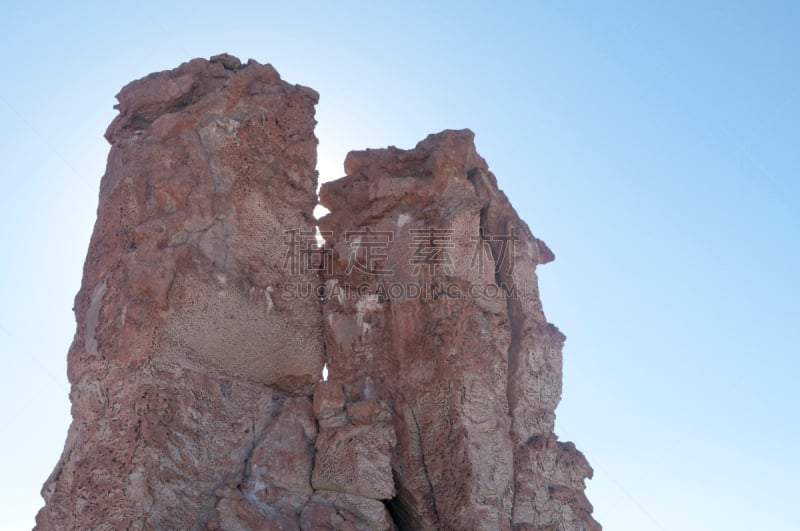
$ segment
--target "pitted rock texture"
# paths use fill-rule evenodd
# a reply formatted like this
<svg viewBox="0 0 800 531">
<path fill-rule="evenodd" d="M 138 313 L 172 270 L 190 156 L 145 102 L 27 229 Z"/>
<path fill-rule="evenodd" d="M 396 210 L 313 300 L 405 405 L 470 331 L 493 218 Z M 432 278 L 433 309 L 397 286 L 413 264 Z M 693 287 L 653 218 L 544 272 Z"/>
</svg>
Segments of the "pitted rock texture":
<svg viewBox="0 0 800 531">
<path fill-rule="evenodd" d="M 68 357 L 73 419 L 62 459 L 42 490 L 47 503 L 36 520 L 42 529 L 186 529 L 209 524 L 219 504 L 215 492 L 248 476 L 255 444 L 286 424 L 284 417 L 299 417 L 303 434 L 281 431 L 280 437 L 298 441 L 293 457 L 303 482 L 287 475 L 266 479 L 304 499 L 312 495 L 309 479 L 316 428 L 308 397 L 306 407 L 286 393 L 309 395 L 312 384 L 320 379 L 324 358 L 320 302 L 308 298 L 288 305 L 273 295 L 274 287 L 293 277 L 282 268 L 286 253 L 281 241 L 285 227 L 313 230 L 317 180 L 314 106 L 318 98 L 314 90 L 285 83 L 271 66 L 224 57 L 193 60 L 172 71 L 156 73 L 127 85 L 118 96 L 120 113 L 106 132 L 112 147 L 101 186 L 97 220 L 85 264 L 82 287 L 75 300 L 78 329 Z"/>
<path fill-rule="evenodd" d="M 474 147 L 472 132 L 464 130 L 432 134 L 411 150 L 389 148 L 349 153 L 345 162 L 346 178 L 322 185 L 320 202 L 331 211 L 320 222 L 321 233 L 329 238 L 333 252 L 324 311 L 329 379 L 357 385 L 370 380 L 382 388 L 383 399 L 394 406 L 397 443 L 391 460 L 399 492 L 388 505 L 402 528 L 485 529 L 533 528 L 579 530 L 597 528 L 583 493 L 583 481 L 593 473 L 579 452 L 573 460 L 559 459 L 560 466 L 543 466 L 553 455 L 560 456 L 558 443 L 540 449 L 540 440 L 554 441 L 555 409 L 561 395 L 561 348 L 565 337 L 544 318 L 534 268 L 553 259 L 553 255 L 517 215 Z"/>
<path fill-rule="evenodd" d="M 582 490 L 592 470 L 573 444 L 559 442 L 553 433 L 556 407 L 561 396 L 561 333 L 544 318 L 534 269 L 554 256 L 517 215 L 474 146 L 471 131 L 447 131 L 430 136 L 411 150 L 391 148 L 349 153 L 343 178 L 321 186 L 320 200 L 331 212 L 317 223 L 312 213 L 317 201 L 315 91 L 283 81 L 273 67 L 223 54 L 133 81 L 117 95 L 119 114 L 105 134 L 112 147 L 101 185 L 97 219 L 75 305 L 77 331 L 68 358 L 73 420 L 61 459 L 41 491 L 46 504 L 37 516 L 37 529 L 296 529 L 300 530 L 483 529 L 600 530 Z M 325 362 L 329 381 L 320 381 Z"/>
</svg>

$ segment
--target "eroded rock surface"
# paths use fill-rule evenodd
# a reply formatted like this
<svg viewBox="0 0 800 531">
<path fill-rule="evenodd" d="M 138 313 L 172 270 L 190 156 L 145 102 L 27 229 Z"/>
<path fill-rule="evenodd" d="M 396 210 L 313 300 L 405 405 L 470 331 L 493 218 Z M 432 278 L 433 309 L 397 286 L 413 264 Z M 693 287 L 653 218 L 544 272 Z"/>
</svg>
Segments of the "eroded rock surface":
<svg viewBox="0 0 800 531">
<path fill-rule="evenodd" d="M 75 303 L 78 329 L 68 357 L 73 419 L 62 459 L 42 490 L 47 503 L 36 521 L 45 529 L 186 529 L 209 524 L 228 498 L 220 493 L 251 478 L 259 442 L 294 441 L 291 458 L 303 479 L 271 473 L 263 481 L 302 499 L 311 496 L 310 473 L 316 429 L 309 398 L 291 398 L 290 394 L 309 395 L 311 385 L 320 379 L 324 353 L 319 301 L 307 298 L 288 305 L 274 295 L 274 289 L 291 277 L 283 268 L 285 251 L 281 241 L 285 227 L 313 230 L 317 183 L 314 107 L 318 97 L 314 90 L 285 83 L 271 66 L 224 57 L 192 61 L 172 71 L 156 73 L 127 85 L 118 96 L 120 113 L 106 132 L 112 146 L 100 192 L 98 216 L 85 265 L 83 283 Z"/>
<path fill-rule="evenodd" d="M 561 352 L 564 336 L 544 319 L 534 268 L 553 259 L 553 254 L 518 217 L 475 148 L 471 131 L 447 131 L 428 137 L 411 150 L 389 148 L 349 153 L 345 164 L 346 178 L 322 185 L 320 198 L 330 212 L 319 224 L 332 246 L 332 263 L 327 279 L 328 294 L 324 311 L 330 379 L 354 385 L 377 381 L 385 400 L 393 406 L 397 442 L 392 459 L 399 494 L 388 504 L 403 528 L 500 529 L 526 526 L 575 530 L 592 528 L 591 507 L 583 496 L 583 480 L 593 473 L 579 452 L 571 462 L 562 458 L 553 434 L 555 408 L 561 396 Z M 542 465 L 551 458 L 565 464 L 549 467 Z M 542 439 L 554 443 L 540 448 Z"/>
<path fill-rule="evenodd" d="M 598 530 L 582 489 L 592 470 L 573 444 L 558 442 L 552 430 L 561 390 L 561 352 L 564 336 L 544 318 L 534 269 L 554 257 L 519 218 L 475 149 L 470 131 L 447 131 L 430 136 L 410 151 L 391 148 L 349 153 L 345 165 L 346 177 L 322 186 L 320 200 L 331 212 L 317 223 L 311 214 L 317 202 L 315 91 L 284 82 L 272 66 L 221 55 L 135 80 L 118 94 L 120 113 L 105 134 L 112 146 L 101 188 L 97 220 L 75 306 L 78 328 L 68 357 L 73 419 L 61 460 L 41 491 L 46 503 L 36 518 L 38 529 L 487 529 Z M 324 362 L 328 364 L 329 381 L 320 382 Z"/>
</svg>

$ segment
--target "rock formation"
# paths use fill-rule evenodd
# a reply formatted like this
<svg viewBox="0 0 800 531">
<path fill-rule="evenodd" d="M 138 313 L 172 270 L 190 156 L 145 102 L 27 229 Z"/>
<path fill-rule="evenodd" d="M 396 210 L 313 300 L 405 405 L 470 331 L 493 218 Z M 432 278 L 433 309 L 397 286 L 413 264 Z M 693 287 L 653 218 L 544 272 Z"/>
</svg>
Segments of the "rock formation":
<svg viewBox="0 0 800 531">
<path fill-rule="evenodd" d="M 271 66 L 221 55 L 135 80 L 117 95 L 119 114 L 105 134 L 112 146 L 101 187 L 98 216 L 75 305 L 77 330 L 68 361 L 73 418 L 61 460 L 41 490 L 46 504 L 37 517 L 37 529 L 480 529 L 599 530 L 582 489 L 592 469 L 572 444 L 556 441 L 553 415 L 561 393 L 561 352 L 564 336 L 544 319 L 534 269 L 554 257 L 519 218 L 474 147 L 470 131 L 445 131 L 427 138 L 410 150 L 391 148 L 349 153 L 345 165 L 346 177 L 322 186 L 319 199 L 331 212 L 318 222 L 311 213 L 317 203 L 315 91 L 285 82 Z M 330 377 L 321 382 L 324 363 Z"/>
</svg>

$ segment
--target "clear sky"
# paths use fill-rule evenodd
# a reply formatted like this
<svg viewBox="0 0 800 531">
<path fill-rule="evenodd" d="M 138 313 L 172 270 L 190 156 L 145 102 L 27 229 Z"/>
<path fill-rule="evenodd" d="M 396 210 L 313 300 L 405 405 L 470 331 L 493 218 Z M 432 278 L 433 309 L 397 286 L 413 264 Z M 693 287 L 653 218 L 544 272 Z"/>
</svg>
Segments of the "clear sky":
<svg viewBox="0 0 800 531">
<path fill-rule="evenodd" d="M 557 431 L 563 440 L 574 440 L 596 470 L 587 490 L 598 520 L 610 531 L 797 530 L 800 468 L 798 371 L 800 220 L 800 3 L 767 1 L 435 3 L 231 2 L 18 2 L 2 7 L 0 45 L 5 51 L 0 89 L 0 148 L 2 154 L 0 346 L 3 358 L 0 387 L 0 529 L 29 529 L 42 502 L 38 492 L 60 455 L 70 418 L 65 358 L 75 328 L 71 309 L 96 212 L 98 187 L 108 149 L 102 134 L 114 115 L 114 96 L 126 82 L 190 59 L 224 52 L 273 64 L 286 80 L 318 89 L 319 170 L 323 179 L 339 178 L 347 150 L 390 145 L 409 148 L 429 133 L 448 128 L 473 128 L 478 148 L 530 228 L 553 249 L 558 259 L 540 269 L 541 293 L 548 318 L 566 332 L 564 398 L 558 410 Z"/>
</svg>

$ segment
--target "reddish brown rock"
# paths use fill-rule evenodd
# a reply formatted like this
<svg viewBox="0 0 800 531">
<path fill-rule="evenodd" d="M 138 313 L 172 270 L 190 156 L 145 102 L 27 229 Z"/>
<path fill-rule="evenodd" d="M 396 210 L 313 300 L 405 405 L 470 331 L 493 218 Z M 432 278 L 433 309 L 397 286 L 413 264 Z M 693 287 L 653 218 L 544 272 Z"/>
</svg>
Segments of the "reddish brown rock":
<svg viewBox="0 0 800 531">
<path fill-rule="evenodd" d="M 531 529 L 562 529 L 568 531 L 600 531 L 602 527 L 591 518 L 592 507 L 584 493 L 584 479 L 592 476 L 593 472 L 582 453 L 575 448 L 574 444 L 558 442 L 553 434 L 534 437 L 516 449 L 516 492 L 514 510 L 514 522 L 521 526 L 527 526 Z"/>
<path fill-rule="evenodd" d="M 101 186 L 97 220 L 75 306 L 78 329 L 68 357 L 73 419 L 62 458 L 41 491 L 46 502 L 36 519 L 38 529 L 282 529 L 301 530 L 484 529 L 599 530 L 582 489 L 592 470 L 573 444 L 558 442 L 552 430 L 561 392 L 561 347 L 565 337 L 544 318 L 534 269 L 554 257 L 521 221 L 477 152 L 470 131 L 448 131 L 430 136 L 410 151 L 391 148 L 349 153 L 345 163 L 346 177 L 322 186 L 321 201 L 331 212 L 318 223 L 327 247 L 316 242 L 315 91 L 282 81 L 273 67 L 223 54 L 133 81 L 118 94 L 120 112 L 106 133 L 112 148 Z M 320 383 L 323 364 L 328 363 L 330 379 Z"/>
<path fill-rule="evenodd" d="M 41 529 L 187 529 L 210 524 L 217 512 L 222 526 L 227 525 L 225 489 L 245 488 L 255 478 L 272 488 L 289 491 L 298 505 L 311 495 L 310 476 L 316 427 L 309 398 L 291 399 L 286 393 L 308 393 L 321 374 L 324 352 L 319 302 L 309 298 L 288 304 L 274 296 L 275 285 L 304 276 L 285 270 L 284 230 L 314 230 L 312 211 L 316 203 L 314 90 L 285 83 L 271 66 L 252 61 L 243 66 L 229 56 L 187 62 L 175 70 L 153 74 L 128 85 L 118 94 L 120 113 L 106 132 L 112 147 L 101 187 L 97 220 L 75 306 L 78 330 L 68 358 L 73 420 L 61 461 L 42 490 L 46 503 L 36 519 Z M 257 451 L 259 442 L 270 445 L 266 456 Z M 296 521 L 294 502 L 288 513 Z"/>
<path fill-rule="evenodd" d="M 350 403 L 346 408 L 342 400 L 345 396 L 341 385 L 329 381 L 318 384 L 314 396 L 314 407 L 320 427 L 320 432 L 317 438 L 315 462 L 311 480 L 312 486 L 316 489 L 352 494 L 369 498 L 388 500 L 394 497 L 395 493 L 391 462 L 392 455 L 396 442 L 394 429 L 391 423 L 392 415 L 387 405 L 380 400 L 362 400 Z M 337 418 L 335 423 L 330 421 Z"/>
<path fill-rule="evenodd" d="M 390 531 L 396 529 L 395 524 L 384 503 L 373 499 L 334 491 L 318 490 L 303 510 L 300 517 L 303 531 L 333 530 L 356 531 Z"/>
<path fill-rule="evenodd" d="M 342 426 L 348 423 L 345 413 L 346 399 L 341 383 L 333 381 L 321 382 L 315 387 L 313 403 L 315 416 L 321 428 L 332 428 Z"/>
<path fill-rule="evenodd" d="M 389 504 L 401 528 L 492 529 L 547 525 L 551 515 L 570 510 L 569 529 L 588 529 L 595 525 L 582 497 L 583 479 L 592 473 L 587 464 L 577 465 L 568 484 L 552 476 L 556 469 L 538 470 L 541 454 L 525 451 L 536 437 L 553 437 L 554 412 L 561 395 L 561 347 L 565 337 L 544 319 L 534 269 L 554 257 L 519 218 L 475 149 L 470 131 L 447 131 L 427 138 L 410 151 L 391 148 L 350 153 L 345 163 L 346 177 L 322 186 L 321 203 L 331 211 L 319 224 L 332 248 L 332 267 L 327 281 L 328 295 L 324 310 L 330 379 L 357 386 L 368 380 L 385 390 L 386 399 L 393 407 L 397 442 L 392 459 L 398 494 Z M 551 495 L 534 518 L 516 505 L 527 506 L 534 488 L 569 488 L 575 496 Z"/>
</svg>

